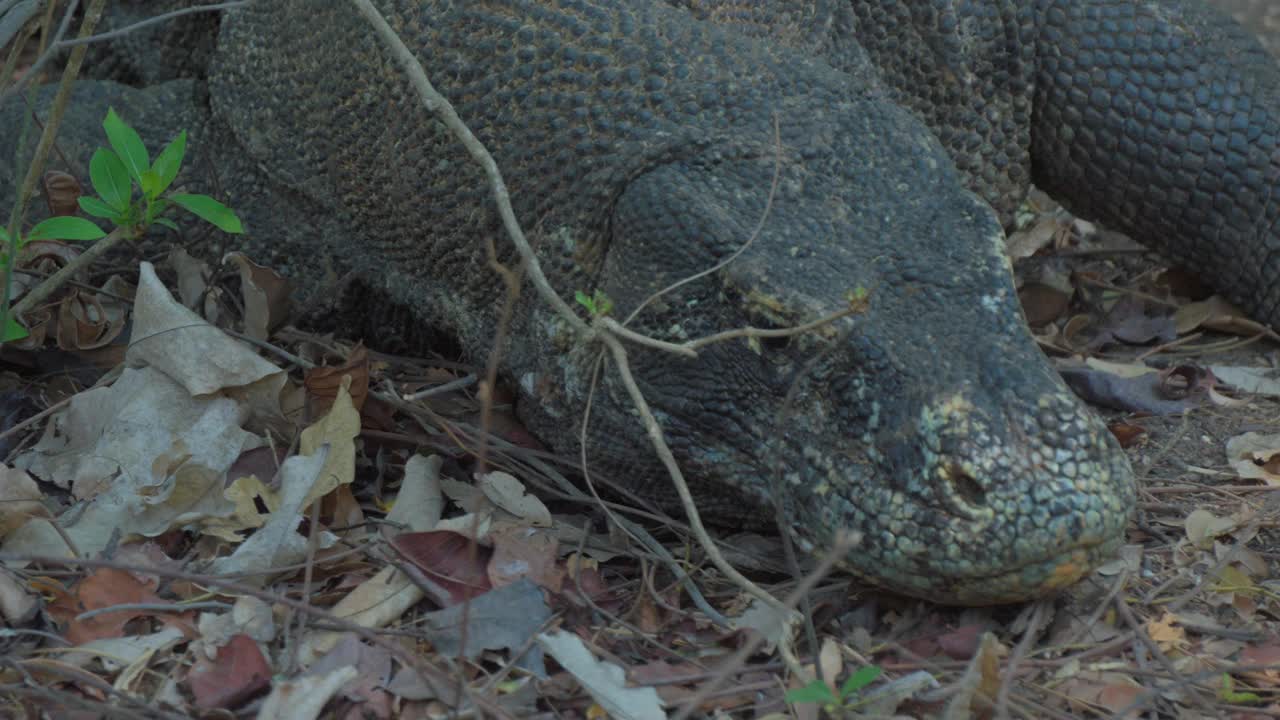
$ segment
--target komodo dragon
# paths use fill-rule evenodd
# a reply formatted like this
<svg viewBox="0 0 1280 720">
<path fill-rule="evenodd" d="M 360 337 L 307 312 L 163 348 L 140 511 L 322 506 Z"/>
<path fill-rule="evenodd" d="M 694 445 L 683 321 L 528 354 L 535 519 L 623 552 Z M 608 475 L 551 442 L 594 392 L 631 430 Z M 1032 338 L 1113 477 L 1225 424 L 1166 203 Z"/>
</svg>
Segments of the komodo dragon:
<svg viewBox="0 0 1280 720">
<path fill-rule="evenodd" d="M 1078 212 L 1120 228 L 1192 268 L 1256 318 L 1280 328 L 1280 202 L 1280 71 L 1251 36 L 1199 1 L 1181 0 L 384 0 L 376 2 L 504 171 L 517 213 L 558 293 L 604 291 L 622 318 L 653 293 L 748 246 L 734 262 L 647 305 L 632 327 L 675 342 L 745 325 L 785 327 L 824 317 L 865 289 L 867 312 L 788 339 L 714 344 L 692 360 L 633 345 L 630 360 L 706 516 L 722 523 L 770 523 L 780 502 L 788 531 L 804 550 L 820 555 L 842 529 L 858 540 L 844 567 L 886 588 L 944 603 L 981 604 L 1035 598 L 1073 582 L 1117 551 L 1136 499 L 1133 472 L 1105 426 L 1075 400 L 1031 340 L 1017 302 L 1001 230 L 1033 179 Z M 422 106 L 399 68 L 346 0 L 269 0 L 225 13 L 206 80 L 180 80 L 138 89 L 107 83 L 82 82 L 66 136 L 94 138 L 108 102 L 141 129 L 153 149 L 180 125 L 193 126 L 192 146 L 212 149 L 212 171 L 268 256 L 303 278 L 319 278 L 328 262 L 365 272 L 369 283 L 455 337 L 470 358 L 486 358 L 505 291 L 486 258 L 486 241 L 514 264 L 481 172 Z M 520 389 L 520 413 L 532 430 L 561 451 L 574 451 L 596 353 L 527 290 L 502 353 L 504 374 Z M 669 506 L 675 496 L 612 369 L 594 400 L 587 450 L 592 469 Z"/>
</svg>

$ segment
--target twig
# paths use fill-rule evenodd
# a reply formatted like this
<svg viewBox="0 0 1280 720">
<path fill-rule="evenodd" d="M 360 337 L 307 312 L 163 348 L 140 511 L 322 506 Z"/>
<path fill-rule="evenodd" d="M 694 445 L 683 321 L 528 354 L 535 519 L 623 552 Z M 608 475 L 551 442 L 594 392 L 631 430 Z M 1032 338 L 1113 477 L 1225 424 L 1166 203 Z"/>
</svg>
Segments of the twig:
<svg viewBox="0 0 1280 720">
<path fill-rule="evenodd" d="M 7 325 L 8 320 L 19 316 L 19 310 L 9 308 L 9 301 L 12 291 L 12 278 L 19 233 L 29 200 L 42 173 L 71 93 L 72 88 L 86 52 L 84 47 L 72 49 L 50 110 L 49 117 L 29 164 L 22 184 L 16 196 L 7 225 L 10 241 L 8 251 L 10 259 L 5 268 L 3 290 L 0 294 L 0 333 Z M 92 0 L 80 28 L 80 36 L 89 36 L 98 23 L 106 0 Z M 64 31 L 78 0 L 73 0 L 58 32 Z M 22 84 L 21 80 L 6 92 L 15 92 Z M 34 76 L 34 68 L 23 79 Z M 4 96 L 0 96 L 1 104 Z"/>
<path fill-rule="evenodd" d="M 515 216 L 507 187 L 494 158 L 460 118 L 452 105 L 432 86 L 421 64 L 369 0 L 351 0 L 369 22 L 389 48 L 408 76 L 427 110 L 443 122 L 485 172 L 505 231 L 528 266 L 527 273 L 543 300 L 549 303 L 560 317 L 581 333 L 590 334 L 591 329 L 551 287 L 531 246 L 528 242 Z"/>
<path fill-rule="evenodd" d="M 189 7 L 158 15 L 118 29 L 103 33 L 61 42 L 58 47 L 63 48 L 71 47 L 116 39 L 138 30 L 189 14 L 205 12 L 226 10 L 240 7 L 249 4 L 253 0 L 236 0 L 217 4 Z"/>
<path fill-rule="evenodd" d="M 1186 687 L 1191 700 L 1211 717 L 1216 716 L 1216 710 L 1211 702 L 1202 695 L 1196 687 L 1186 682 L 1168 657 L 1143 629 L 1124 598 L 1117 596 L 1114 600 L 1114 605 L 1121 616 L 1133 631 L 1140 642 L 1169 674 L 1170 678 L 1177 680 Z M 1157 695 L 1157 691 L 1152 690 L 1143 693 L 1134 700 L 1130 707 L 1138 708 Z M 1118 715 L 1122 717 L 1127 714 L 1128 708 Z"/>
<path fill-rule="evenodd" d="M 124 240 L 131 236 L 131 231 L 122 227 L 118 227 L 87 249 L 69 263 L 58 270 L 30 291 L 17 303 L 10 308 L 10 316 L 16 318 L 29 311 L 56 291 L 72 276 L 81 270 L 88 267 L 103 255 Z M 4 316 L 0 314 L 0 322 Z"/>
<path fill-rule="evenodd" d="M 600 338 L 611 354 L 623 384 L 638 413 L 653 447 L 672 480 L 687 516 L 692 531 L 712 562 L 727 578 L 777 611 L 785 619 L 790 613 L 790 608 L 765 590 L 743 575 L 725 559 L 705 528 L 690 489 L 643 394 L 636 383 L 631 373 L 625 349 L 615 337 L 603 333 Z M 801 677 L 807 676 L 805 672 L 793 658 L 789 664 L 793 673 Z M 789 654 L 784 641 L 779 646 L 785 661 Z"/>
<path fill-rule="evenodd" d="M 1027 623 L 1027 627 L 1022 637 L 1007 660 L 1003 679 L 998 690 L 995 706 L 995 717 L 1001 720 L 1009 717 L 1010 696 L 1016 675 L 1018 667 L 1027 656 L 1049 605 L 1046 601 L 1042 600 L 1035 603 L 1031 611 L 1031 616 Z"/>
<path fill-rule="evenodd" d="M 92 27 L 87 34 L 82 30 L 80 37 L 72 40 L 63 40 L 64 33 L 61 29 L 56 35 L 55 39 L 32 65 L 20 80 L 0 94 L 0 108 L 13 95 L 21 91 L 30 79 L 36 76 L 43 67 L 60 52 L 67 49 L 83 54 L 87 44 L 116 38 L 144 27 L 172 19 L 179 16 L 198 12 L 219 11 L 248 4 L 251 0 L 241 0 L 234 2 L 186 8 L 157 16 L 126 27 L 98 35 L 92 35 Z M 78 0 L 72 0 L 64 18 L 64 27 L 75 10 Z"/>
<path fill-rule="evenodd" d="M 56 53 L 47 47 L 26 71 L 20 79 L 0 93 L 0 107 L 3 107 L 4 102 L 10 97 L 22 91 L 26 84 L 30 79 L 38 76 L 43 67 Z M 53 46 L 60 42 L 69 28 L 72 19 L 79 4 L 79 0 L 70 0 L 55 35 Z M 0 81 L 7 81 L 11 76 L 6 74 Z"/>
<path fill-rule="evenodd" d="M 430 397 L 443 394 L 457 390 L 464 389 L 473 385 L 477 382 L 478 378 L 473 372 L 461 378 L 414 393 L 401 396 L 401 399 L 407 402 L 415 402 Z"/>
<path fill-rule="evenodd" d="M 709 604 L 690 575 L 660 543 L 629 521 L 621 517 L 599 496 L 591 476 L 587 459 L 587 435 L 594 398 L 603 361 L 603 352 L 594 363 L 579 435 L 579 447 L 581 470 L 588 489 L 608 518 L 630 536 L 657 556 L 672 572 L 685 589 L 695 606 L 716 625 L 727 628 L 732 626 L 728 619 Z"/>
<path fill-rule="evenodd" d="M 84 621 L 100 615 L 117 612 L 136 611 L 155 613 L 180 613 L 192 610 L 233 610 L 233 605 L 219 601 L 201 601 L 182 604 L 178 603 L 124 603 L 86 611 L 76 616 L 75 621 Z"/>
<path fill-rule="evenodd" d="M 643 301 L 627 316 L 621 325 L 627 325 L 636 318 L 643 309 L 656 299 L 685 285 L 716 272 L 733 262 L 752 245 L 759 235 L 771 212 L 780 180 L 782 159 L 779 117 L 775 111 L 773 119 L 775 159 L 772 179 L 765 206 L 746 242 L 734 252 L 711 267 L 677 281 L 654 293 Z"/>
<path fill-rule="evenodd" d="M 672 720 L 684 720 L 701 705 L 704 700 L 717 690 L 722 683 L 727 679 L 751 657 L 765 641 L 765 636 L 760 632 L 751 635 L 747 642 L 719 666 L 718 675 L 700 686 L 697 691 L 674 716 Z M 810 592 L 834 567 L 854 545 L 852 538 L 844 532 L 838 534 L 833 545 L 810 573 L 782 602 L 784 609 L 795 607 L 801 598 Z"/>
</svg>

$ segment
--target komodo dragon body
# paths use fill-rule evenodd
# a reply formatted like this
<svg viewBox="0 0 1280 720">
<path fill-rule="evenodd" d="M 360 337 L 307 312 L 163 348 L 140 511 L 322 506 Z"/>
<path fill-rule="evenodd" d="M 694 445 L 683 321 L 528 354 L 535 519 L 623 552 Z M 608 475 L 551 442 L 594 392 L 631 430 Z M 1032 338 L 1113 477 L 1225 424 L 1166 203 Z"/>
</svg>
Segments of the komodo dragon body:
<svg viewBox="0 0 1280 720">
<path fill-rule="evenodd" d="M 1280 207 L 1270 196 L 1280 183 L 1280 72 L 1252 38 L 1200 2 L 1095 0 L 386 0 L 376 3 L 504 171 L 516 211 L 558 293 L 604 291 L 623 319 L 657 291 L 742 252 L 724 266 L 647 304 L 631 327 L 672 342 L 742 326 L 788 327 L 826 316 L 865 291 L 866 312 L 791 338 L 712 344 L 694 360 L 632 345 L 631 363 L 705 515 L 721 522 L 771 523 L 780 503 L 786 529 L 805 550 L 821 555 L 845 531 L 857 541 L 844 566 L 892 590 L 947 603 L 993 603 L 1040 596 L 1074 581 L 1117 550 L 1135 501 L 1134 475 L 1107 429 L 1069 393 L 1024 328 L 1001 231 L 1033 179 L 1073 208 L 1118 227 L 1190 266 L 1261 321 L 1280 325 Z M 487 243 L 510 267 L 516 265 L 482 174 L 449 133 L 425 111 L 402 71 L 346 0 L 270 0 L 225 13 L 207 76 L 205 142 L 212 142 L 222 186 L 260 241 L 287 249 L 294 273 L 318 278 L 325 257 L 360 270 L 479 360 L 490 352 L 505 290 L 488 262 Z M 574 450 L 599 348 L 586 343 L 526 289 L 502 353 L 503 372 L 521 389 L 521 414 L 533 430 L 560 450 Z M 586 434 L 589 465 L 643 496 L 671 505 L 675 495 L 613 370 L 603 372 Z M 137 89 L 87 84 L 83 96 L 140 113 L 157 109 Z"/>
</svg>

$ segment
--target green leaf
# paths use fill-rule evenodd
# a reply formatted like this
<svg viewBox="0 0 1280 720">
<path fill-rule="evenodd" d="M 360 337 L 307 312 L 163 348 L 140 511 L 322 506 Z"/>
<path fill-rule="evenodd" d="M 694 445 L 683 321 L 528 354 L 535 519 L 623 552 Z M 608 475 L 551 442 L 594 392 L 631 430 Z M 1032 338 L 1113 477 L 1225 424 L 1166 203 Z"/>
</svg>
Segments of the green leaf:
<svg viewBox="0 0 1280 720">
<path fill-rule="evenodd" d="M 146 212 L 145 222 L 148 224 L 156 222 L 158 217 L 172 205 L 172 201 L 162 198 L 156 200 L 149 205 Z"/>
<path fill-rule="evenodd" d="M 123 212 L 111 207 L 96 197 L 86 196 L 81 196 L 78 200 L 79 207 L 86 213 L 92 216 L 113 220 L 117 220 Z"/>
<path fill-rule="evenodd" d="M 1219 697 L 1225 702 L 1232 704 L 1255 704 L 1261 702 L 1261 697 L 1255 693 L 1242 691 L 1238 692 L 1234 690 L 1234 682 L 1232 677 L 1225 672 L 1222 677 L 1222 685 L 1219 691 Z"/>
<path fill-rule="evenodd" d="M 140 184 L 143 194 L 147 199 L 152 200 L 156 199 L 161 191 L 157 189 L 160 183 L 159 177 L 152 169 L 147 169 L 142 172 L 139 184 Z"/>
<path fill-rule="evenodd" d="M 28 240 L 58 239 L 63 240 L 93 240 L 106 236 L 105 232 L 95 224 L 83 218 L 68 216 L 61 216 L 47 219 L 33 227 L 26 236 Z"/>
<path fill-rule="evenodd" d="M 882 673 L 882 669 L 877 666 L 871 665 L 869 666 L 864 666 L 848 677 L 841 687 L 840 693 L 842 698 L 847 699 L 877 679 Z"/>
<path fill-rule="evenodd" d="M 216 200 L 206 195 L 196 194 L 176 194 L 168 197 L 172 201 L 227 233 L 239 234 L 243 232 L 241 222 L 232 210 Z"/>
<path fill-rule="evenodd" d="M 581 305 L 588 310 L 590 314 L 595 315 L 596 311 L 594 300 L 583 291 L 578 289 L 575 293 L 575 300 Z"/>
<path fill-rule="evenodd" d="M 90 160 L 90 174 L 92 185 L 105 204 L 121 213 L 126 209 L 132 195 L 132 188 L 126 166 L 115 153 L 105 148 L 98 148 Z"/>
<path fill-rule="evenodd" d="M 137 132 L 120 118 L 113 109 L 109 109 L 103 125 L 112 148 L 123 162 L 130 176 L 142 186 L 142 173 L 150 168 L 150 164 L 145 146 Z"/>
<path fill-rule="evenodd" d="M 837 699 L 829 687 L 821 680 L 813 680 L 806 686 L 789 690 L 784 697 L 787 703 L 834 703 Z"/>
<path fill-rule="evenodd" d="M 0 335 L 0 342 L 5 342 L 23 339 L 29 335 L 28 331 L 10 315 L 6 314 L 4 330 Z"/>
<path fill-rule="evenodd" d="M 611 313 L 613 307 L 611 299 L 601 290 L 597 289 L 594 294 L 593 301 L 596 309 L 600 315 L 607 315 Z"/>
<path fill-rule="evenodd" d="M 0 244 L 6 245 L 10 244 L 12 239 L 7 230 L 0 226 Z"/>
<path fill-rule="evenodd" d="M 185 129 L 161 151 L 151 166 L 151 170 L 156 173 L 160 181 L 155 193 L 158 195 L 168 189 L 178 174 L 185 152 L 185 147 L 187 135 Z"/>
<path fill-rule="evenodd" d="M 180 232 L 179 226 L 171 220 L 167 218 L 155 218 L 154 223 L 171 229 L 176 232 Z"/>
</svg>

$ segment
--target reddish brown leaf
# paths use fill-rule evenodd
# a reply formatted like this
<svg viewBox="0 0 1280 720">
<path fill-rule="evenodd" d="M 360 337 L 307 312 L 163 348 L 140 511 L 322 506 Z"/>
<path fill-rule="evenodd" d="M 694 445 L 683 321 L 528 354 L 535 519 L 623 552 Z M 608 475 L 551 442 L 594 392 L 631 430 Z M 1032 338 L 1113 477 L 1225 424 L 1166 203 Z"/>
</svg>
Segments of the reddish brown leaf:
<svg viewBox="0 0 1280 720">
<path fill-rule="evenodd" d="M 196 705 L 204 709 L 233 709 L 270 688 L 271 669 L 256 642 L 247 634 L 237 634 L 230 639 L 227 644 L 219 648 L 213 661 L 201 655 L 187 676 L 186 680 L 194 696 Z"/>
<path fill-rule="evenodd" d="M 336 396 L 344 375 L 352 376 L 349 391 L 353 405 L 358 412 L 362 408 L 368 396 L 370 371 L 369 366 L 368 351 L 362 344 L 358 344 L 352 351 L 347 360 L 340 366 L 316 368 L 307 372 L 304 382 L 305 386 L 315 402 L 313 412 L 318 416 L 327 412 Z"/>
<path fill-rule="evenodd" d="M 446 598 L 437 598 L 447 605 L 457 604 L 480 595 L 493 588 L 487 572 L 487 567 L 493 553 L 492 549 L 479 545 L 463 534 L 445 530 L 399 534 L 389 541 L 395 550 L 421 570 L 428 578 L 446 591 Z"/>
<path fill-rule="evenodd" d="M 554 536 L 548 531 L 525 527 L 509 527 L 491 532 L 490 536 L 494 546 L 492 556 L 488 564 L 488 576 L 494 587 L 508 584 L 522 577 L 527 577 L 537 584 L 554 592 L 559 592 L 565 576 L 565 570 L 557 565 L 558 544 Z"/>
<path fill-rule="evenodd" d="M 120 637 L 124 635 L 124 628 L 130 621 L 148 614 L 144 611 L 134 610 L 124 610 L 105 613 L 77 621 L 76 616 L 84 612 L 123 604 L 154 603 L 167 603 L 152 592 L 153 585 L 143 582 L 131 573 L 111 568 L 103 568 L 95 571 L 75 586 L 73 591 L 76 601 L 74 605 L 65 601 L 59 603 L 56 610 L 51 606 L 50 613 L 56 620 L 68 623 L 65 636 L 73 645 L 80 645 L 96 639 Z"/>
<path fill-rule="evenodd" d="M 973 657 L 978 648 L 983 629 L 980 625 L 971 624 L 960 627 L 950 632 L 944 633 L 937 638 L 938 645 L 947 656 L 956 660 L 967 660 Z"/>
<path fill-rule="evenodd" d="M 1129 423 L 1116 422 L 1108 425 L 1108 428 L 1118 441 L 1122 448 L 1127 448 L 1133 446 L 1146 431 L 1143 427 Z"/>
</svg>

